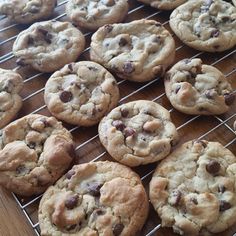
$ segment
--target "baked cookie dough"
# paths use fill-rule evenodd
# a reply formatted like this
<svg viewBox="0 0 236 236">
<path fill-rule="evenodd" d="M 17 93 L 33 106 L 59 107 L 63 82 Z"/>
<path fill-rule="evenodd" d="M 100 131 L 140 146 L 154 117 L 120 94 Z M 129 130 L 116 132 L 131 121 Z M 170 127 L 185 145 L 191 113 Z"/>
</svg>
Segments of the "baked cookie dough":
<svg viewBox="0 0 236 236">
<path fill-rule="evenodd" d="M 233 3 L 236 7 L 236 0 L 232 0 Z"/>
<path fill-rule="evenodd" d="M 13 21 L 18 23 L 27 24 L 31 23 L 35 21 L 45 19 L 49 17 L 52 14 L 57 3 L 57 0 L 1 0 L 0 3 L 0 14 L 7 15 L 8 18 Z"/>
<path fill-rule="evenodd" d="M 123 21 L 128 12 L 129 5 L 127 0 L 99 0 L 101 1 L 93 0 L 69 0 L 66 6 L 66 12 L 69 18 L 75 25 L 92 30 L 96 30 L 100 27 L 104 25 Z"/>
<path fill-rule="evenodd" d="M 163 10 L 171 10 L 179 6 L 187 1 L 188 0 L 137 0 L 139 1 L 149 5 L 152 7 Z"/>
<path fill-rule="evenodd" d="M 236 157 L 227 149 L 223 147 L 220 143 L 203 141 L 189 141 L 174 151 L 164 160 L 160 163 L 154 173 L 151 181 L 149 190 L 150 196 L 150 200 L 162 221 L 162 227 L 172 227 L 175 232 L 184 235 L 192 236 L 203 235 L 208 235 L 212 233 L 220 233 L 236 223 L 236 188 L 235 184 L 236 178 Z"/>
<path fill-rule="evenodd" d="M 71 124 L 83 126 L 90 126 L 99 122 L 102 117 L 118 104 L 119 98 L 119 90 L 115 78 L 103 67 L 95 62 L 87 61 L 81 61 L 76 63 L 72 63 L 65 66 L 60 70 L 56 72 L 50 77 L 45 86 L 44 100 L 50 112 L 59 119 Z"/>
<path fill-rule="evenodd" d="M 138 175 L 128 168 L 117 163 L 105 161 L 107 162 L 96 162 L 76 165 L 53 186 L 46 191 L 41 200 L 39 208 L 39 223 L 42 236 L 51 235 L 49 236 L 64 235 L 91 235 L 95 236 L 99 235 L 130 236 L 135 236 L 137 232 L 141 229 L 147 217 L 149 206 L 145 190 Z"/>
<path fill-rule="evenodd" d="M 186 59 L 182 60 L 177 63 L 166 73 L 165 80 L 165 88 L 166 94 L 171 103 L 173 107 L 182 112 L 187 114 L 198 115 L 196 114 L 205 115 L 221 114 L 228 111 L 230 105 L 233 103 L 235 96 L 232 92 L 232 89 L 230 84 L 222 73 L 216 68 L 212 66 L 203 64 L 202 63 L 201 59 L 195 58 L 197 59 Z"/>
<path fill-rule="evenodd" d="M 164 158 L 170 153 L 172 145 L 176 144 L 178 137 L 176 129 L 174 125 L 171 121 L 169 112 L 166 109 L 154 102 L 146 100 L 137 100 L 139 101 L 130 102 L 122 105 L 114 109 L 105 117 L 101 121 L 98 128 L 99 136 L 101 142 L 112 157 L 123 164 L 130 166 L 136 166 L 155 162 Z"/>
<path fill-rule="evenodd" d="M 91 41 L 91 46 L 90 55 L 91 59 L 103 65 L 108 69 L 112 71 L 121 78 L 139 82 L 147 81 L 163 75 L 167 67 L 173 62 L 175 55 L 175 43 L 170 33 L 159 23 L 153 20 L 145 20 L 143 19 L 130 22 L 131 23 L 123 23 L 110 25 L 106 25 L 98 29 L 98 31 L 93 34 Z"/>
<path fill-rule="evenodd" d="M 59 178 L 68 168 L 74 157 L 74 149 L 71 135 L 54 117 L 47 117 L 42 115 L 30 114 L 11 123 L 1 130 L 0 139 L 0 185 L 1 185 L 11 191 L 23 196 L 29 196 L 43 192 Z"/>
<path fill-rule="evenodd" d="M 22 99 L 19 94 L 23 86 L 23 80 L 21 76 L 17 73 L 11 70 L 7 70 L 3 69 L 0 68 L 0 128 L 2 128 L 14 118 L 22 106 Z"/>
<path fill-rule="evenodd" d="M 198 50 L 212 52 L 217 52 L 224 51 L 233 47 L 236 45 L 236 8 L 231 4 L 221 0 L 191 0 L 175 9 L 172 13 L 170 17 L 170 25 L 175 34 L 187 45 Z"/>
<path fill-rule="evenodd" d="M 19 34 L 16 40 L 13 45 L 13 54 L 18 58 L 16 62 L 19 65 L 31 65 L 33 68 L 42 72 L 53 72 L 67 64 L 76 60 L 83 50 L 85 46 L 85 39 L 82 33 L 75 27 L 71 23 L 67 22 L 61 22 L 53 20 L 51 21 L 47 21 L 35 23 L 25 30 Z"/>
</svg>

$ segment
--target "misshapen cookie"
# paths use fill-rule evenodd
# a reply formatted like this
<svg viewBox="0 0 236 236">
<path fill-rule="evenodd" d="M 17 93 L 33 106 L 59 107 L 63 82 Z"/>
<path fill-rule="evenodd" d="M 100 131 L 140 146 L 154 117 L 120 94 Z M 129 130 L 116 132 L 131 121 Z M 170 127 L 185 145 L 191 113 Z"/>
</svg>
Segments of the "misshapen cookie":
<svg viewBox="0 0 236 236">
<path fill-rule="evenodd" d="M 17 73 L 13 71 L 9 70 L 1 69 L 0 67 L 0 128 L 2 128 L 14 118 L 22 106 L 22 98 L 18 95 L 21 90 L 23 86 L 23 80 L 21 76 Z"/>
<path fill-rule="evenodd" d="M 18 58 L 17 63 L 22 66 L 27 65 L 31 65 L 35 69 L 44 72 L 53 72 L 67 64 L 76 60 L 83 50 L 85 46 L 85 39 L 82 33 L 69 22 L 62 22 L 51 20 L 53 21 L 47 21 L 35 23 L 25 30 L 19 34 L 16 40 L 13 45 L 13 54 Z"/>
<path fill-rule="evenodd" d="M 167 67 L 173 62 L 175 55 L 175 43 L 169 32 L 158 22 L 151 20 L 141 20 L 137 20 L 129 23 L 106 25 L 98 29 L 99 30 L 92 35 L 90 55 L 91 59 L 103 65 L 108 69 L 112 71 L 122 78 L 134 81 L 141 82 L 147 81 L 163 75 Z"/>
<path fill-rule="evenodd" d="M 44 96 L 45 102 L 50 112 L 59 119 L 75 125 L 90 126 L 99 122 L 104 115 L 117 105 L 119 98 L 119 90 L 115 78 L 105 68 L 98 64 L 90 61 L 81 61 L 67 65 L 59 71 L 56 72 L 50 77 L 45 86 L 45 94 Z"/>
<path fill-rule="evenodd" d="M 74 155 L 74 149 L 71 135 L 55 118 L 31 114 L 15 121 L 6 126 L 1 132 L 0 141 L 0 185 L 22 196 L 29 196 L 41 193 L 46 190 L 48 186 L 52 185 L 65 171 L 69 166 L 73 159 Z"/>
<path fill-rule="evenodd" d="M 232 92 L 231 86 L 223 74 L 216 68 L 212 66 L 203 64 L 202 63 L 201 59 L 195 58 L 197 59 L 186 59 L 182 60 L 177 63 L 166 73 L 165 80 L 165 88 L 166 94 L 172 105 L 178 110 L 184 113 L 188 114 L 197 115 L 195 114 L 205 115 L 222 114 L 229 110 L 229 106 L 233 103 L 235 96 Z"/>
<path fill-rule="evenodd" d="M 186 2 L 188 0 L 137 0 L 139 1 L 149 5 L 152 7 L 159 9 L 166 10 L 171 10 Z"/>
<path fill-rule="evenodd" d="M 100 162 L 88 163 L 75 166 L 53 186 L 46 191 L 40 203 L 39 210 L 39 223 L 42 236 L 51 235 L 51 236 L 62 235 L 94 235 L 135 236 L 137 232 L 141 229 L 146 219 L 148 212 L 148 200 L 144 188 L 138 175 L 128 168 L 117 163 L 105 161 L 107 162 Z"/>
<path fill-rule="evenodd" d="M 99 1 L 95 0 L 69 0 L 66 6 L 66 12 L 69 18 L 74 24 L 91 30 L 95 30 L 102 26 L 106 24 L 116 23 L 120 22 L 124 19 L 127 14 L 129 6 L 127 0 L 103 0 Z"/>
<path fill-rule="evenodd" d="M 162 221 L 162 226 L 167 227 L 172 227 L 175 232 L 185 236 L 209 235 L 209 233 L 220 233 L 236 223 L 236 192 L 235 188 L 236 174 L 236 157 L 227 149 L 223 147 L 220 143 L 203 141 L 189 141 L 177 149 L 159 164 L 153 175 L 150 185 L 149 191 L 150 195 L 150 200 Z"/>
<path fill-rule="evenodd" d="M 211 52 L 217 52 L 224 51 L 233 47 L 236 45 L 236 8 L 231 4 L 221 0 L 201 0 L 197 1 L 191 0 L 175 9 L 172 13 L 170 17 L 170 25 L 172 29 L 175 33 L 183 42 L 189 46 L 198 50 L 206 51 Z"/>
<path fill-rule="evenodd" d="M 123 164 L 130 166 L 136 166 L 155 162 L 162 159 L 169 154 L 171 150 L 171 146 L 175 144 L 178 138 L 176 129 L 174 125 L 171 121 L 169 112 L 166 109 L 154 102 L 146 100 L 137 100 L 139 101 L 130 102 L 122 105 L 114 109 L 105 117 L 101 121 L 99 125 L 99 139 L 112 157 Z"/>
<path fill-rule="evenodd" d="M 1 0 L 0 5 L 0 13 L 8 16 L 9 19 L 15 22 L 24 24 L 28 24 L 38 20 L 40 20 L 48 18 L 52 13 L 54 9 L 57 2 L 57 0 L 5 0 Z"/>
</svg>

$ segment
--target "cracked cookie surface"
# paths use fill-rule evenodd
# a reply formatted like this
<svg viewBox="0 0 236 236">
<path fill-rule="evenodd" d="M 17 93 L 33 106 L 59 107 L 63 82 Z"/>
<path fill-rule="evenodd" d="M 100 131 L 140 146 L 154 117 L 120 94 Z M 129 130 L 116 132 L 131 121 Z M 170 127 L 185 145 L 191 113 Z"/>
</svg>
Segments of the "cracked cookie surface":
<svg viewBox="0 0 236 236">
<path fill-rule="evenodd" d="M 209 233 L 220 233 L 236 223 L 236 188 L 235 184 L 236 180 L 236 157 L 227 149 L 223 147 L 220 143 L 195 140 L 187 142 L 174 151 L 164 160 L 159 164 L 153 175 L 149 188 L 150 200 L 158 214 L 162 220 L 162 226 L 167 227 L 173 227 L 174 231 L 182 235 L 194 236 L 201 235 L 209 235 Z"/>
<path fill-rule="evenodd" d="M 233 102 L 236 96 L 232 93 L 232 89 L 230 84 L 222 73 L 216 68 L 212 66 L 203 64 L 202 63 L 201 59 L 195 58 L 197 59 L 184 59 L 175 64 L 166 74 L 165 79 L 165 88 L 166 94 L 172 105 L 178 110 L 187 114 L 198 115 L 196 114 L 205 115 L 221 114 L 228 111 L 229 107 Z"/>
<path fill-rule="evenodd" d="M 139 1 L 149 5 L 152 7 L 159 9 L 166 10 L 171 10 L 179 6 L 187 1 L 188 0 L 137 0 Z"/>
<path fill-rule="evenodd" d="M 144 188 L 138 175 L 128 168 L 117 163 L 107 161 L 103 162 L 102 161 L 72 166 L 74 167 L 54 185 L 49 188 L 44 194 L 39 207 L 39 223 L 42 236 L 70 235 L 110 236 L 135 236 L 137 232 L 141 229 L 146 219 L 148 212 L 148 200 Z"/>
<path fill-rule="evenodd" d="M 41 193 L 47 189 L 51 185 L 64 173 L 69 166 L 75 156 L 72 138 L 70 133 L 55 118 L 32 114 L 26 116 L 11 123 L 1 130 L 0 141 L 0 185 L 22 196 L 29 196 Z"/>
<path fill-rule="evenodd" d="M 122 78 L 134 81 L 141 82 L 147 81 L 163 75 L 167 67 L 173 62 L 175 55 L 175 43 L 169 32 L 158 22 L 151 20 L 145 20 L 143 19 L 125 23 L 106 25 L 98 29 L 93 35 L 91 40 L 90 59 L 103 65 L 108 69 L 114 72 L 118 76 Z"/>
<path fill-rule="evenodd" d="M 56 72 L 50 77 L 45 86 L 45 91 L 44 100 L 50 112 L 59 119 L 75 125 L 90 126 L 99 122 L 104 115 L 117 105 L 119 98 L 119 90 L 115 78 L 105 68 L 98 64 L 90 61 L 81 61 L 76 63 L 72 63 L 67 65 L 59 71 Z"/>
<path fill-rule="evenodd" d="M 57 0 L 5 0 L 1 0 L 0 5 L 0 13 L 8 16 L 9 19 L 15 22 L 24 24 L 28 24 L 38 20 L 46 19 L 47 18 L 53 13 Z"/>
<path fill-rule="evenodd" d="M 19 34 L 16 40 L 13 45 L 13 54 L 18 58 L 16 62 L 21 66 L 27 65 L 31 65 L 33 68 L 42 72 L 53 72 L 58 69 L 71 62 L 75 61 L 82 52 L 85 46 L 85 39 L 82 33 L 75 27 L 71 23 L 67 22 L 61 22 L 53 20 L 51 21 L 47 21 L 35 23 L 28 28 Z"/>
<path fill-rule="evenodd" d="M 106 24 L 115 23 L 121 22 L 127 14 L 129 6 L 127 0 L 103 0 L 99 1 L 95 0 L 69 0 L 66 6 L 66 12 L 69 18 L 74 24 L 91 30 L 95 30 L 102 26 Z"/>
<path fill-rule="evenodd" d="M 13 71 L 9 70 L 1 69 L 0 67 L 0 128 L 2 128 L 14 118 L 22 106 L 22 98 L 18 95 L 21 90 L 23 86 L 23 80 L 21 76 L 17 73 Z"/>
<path fill-rule="evenodd" d="M 175 9 L 172 13 L 170 17 L 170 25 L 172 29 L 175 33 L 183 42 L 189 46 L 198 50 L 206 51 L 211 52 L 217 52 L 224 51 L 233 47 L 236 45 L 236 8 L 231 4 L 221 0 L 198 0 L 200 1 L 191 0 Z"/>
<path fill-rule="evenodd" d="M 100 122 L 98 131 L 100 140 L 111 156 L 115 159 L 123 164 L 130 166 L 136 166 L 155 162 L 162 159 L 168 155 L 171 150 L 171 146 L 177 142 L 178 137 L 176 129 L 174 125 L 171 121 L 169 112 L 166 109 L 154 102 L 146 100 L 137 100 L 139 101 L 130 102 L 122 105 L 114 109 L 105 117 Z"/>
</svg>

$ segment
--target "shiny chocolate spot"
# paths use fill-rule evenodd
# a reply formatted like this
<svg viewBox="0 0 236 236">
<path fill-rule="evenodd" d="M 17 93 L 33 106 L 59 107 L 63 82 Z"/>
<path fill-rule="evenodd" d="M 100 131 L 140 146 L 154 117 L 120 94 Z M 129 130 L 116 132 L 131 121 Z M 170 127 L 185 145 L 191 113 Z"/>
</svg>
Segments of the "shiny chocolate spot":
<svg viewBox="0 0 236 236">
<path fill-rule="evenodd" d="M 231 204 L 228 202 L 224 200 L 222 200 L 221 199 L 220 204 L 219 210 L 220 212 L 225 211 L 231 208 Z"/>
<path fill-rule="evenodd" d="M 213 91 L 211 90 L 207 90 L 205 93 L 206 98 L 211 99 L 213 98 Z"/>
<path fill-rule="evenodd" d="M 119 42 L 119 46 L 122 47 L 128 44 L 127 40 L 124 38 L 120 38 Z"/>
<path fill-rule="evenodd" d="M 35 149 L 36 144 L 34 142 L 30 142 L 30 143 L 26 145 L 31 149 Z"/>
<path fill-rule="evenodd" d="M 207 145 L 204 141 L 200 140 L 196 140 L 195 143 L 199 143 L 200 144 L 205 148 L 207 147 Z"/>
<path fill-rule="evenodd" d="M 68 68 L 72 73 L 73 69 L 73 66 L 70 62 L 70 64 L 68 64 Z"/>
<path fill-rule="evenodd" d="M 28 39 L 27 44 L 29 45 L 33 45 L 34 43 L 34 38 L 32 36 L 28 36 Z"/>
<path fill-rule="evenodd" d="M 177 85 L 175 89 L 175 93 L 177 94 L 181 88 L 181 85 Z"/>
<path fill-rule="evenodd" d="M 121 108 L 121 114 L 123 118 L 124 116 L 124 118 L 128 116 L 129 112 L 128 109 L 123 108 L 122 110 Z"/>
<path fill-rule="evenodd" d="M 174 200 L 172 204 L 173 206 L 177 206 L 179 203 L 180 202 L 182 193 L 178 190 L 174 190 L 171 195 L 171 196 Z"/>
<path fill-rule="evenodd" d="M 124 228 L 124 225 L 121 223 L 117 224 L 113 227 L 113 232 L 114 236 L 119 236 L 122 232 Z"/>
<path fill-rule="evenodd" d="M 107 32 L 109 33 L 113 30 L 113 26 L 109 24 L 108 24 L 104 26 Z"/>
<path fill-rule="evenodd" d="M 224 96 L 226 105 L 230 105 L 234 102 L 235 98 L 235 95 L 231 93 L 228 93 L 224 94 Z"/>
<path fill-rule="evenodd" d="M 122 131 L 126 128 L 125 124 L 121 121 L 120 120 L 116 120 L 112 122 L 112 124 L 115 128 L 116 127 L 117 130 Z"/>
<path fill-rule="evenodd" d="M 182 60 L 185 62 L 183 63 L 187 64 L 191 63 L 192 59 L 187 58 Z"/>
<path fill-rule="evenodd" d="M 60 100 L 64 103 L 66 103 L 72 100 L 73 98 L 73 94 L 71 92 L 67 91 L 62 91 L 60 95 Z"/>
<path fill-rule="evenodd" d="M 218 188 L 218 192 L 223 193 L 225 192 L 226 188 L 224 185 L 220 185 Z"/>
<path fill-rule="evenodd" d="M 129 74 L 131 74 L 135 69 L 132 63 L 133 62 L 127 61 L 129 62 L 125 62 L 123 66 L 123 69 L 124 73 Z"/>
<path fill-rule="evenodd" d="M 24 59 L 20 58 L 19 58 L 16 60 L 16 64 L 20 66 L 25 66 L 26 64 Z"/>
<path fill-rule="evenodd" d="M 30 13 L 36 13 L 40 12 L 40 7 L 35 5 L 32 5 L 29 10 Z"/>
<path fill-rule="evenodd" d="M 74 230 L 75 229 L 77 225 L 75 224 L 73 225 L 66 226 L 66 230 L 69 231 Z"/>
<path fill-rule="evenodd" d="M 16 173 L 17 175 L 24 174 L 22 175 L 29 173 L 29 171 L 26 167 L 25 165 L 19 165 L 16 169 Z"/>
<path fill-rule="evenodd" d="M 95 197 L 99 197 L 100 195 L 100 190 L 102 186 L 102 184 L 98 183 L 90 183 L 88 186 L 88 193 L 93 196 Z"/>
<path fill-rule="evenodd" d="M 213 175 L 216 175 L 219 171 L 221 167 L 219 163 L 220 162 L 214 161 L 216 160 L 211 160 L 206 166 L 206 168 L 207 172 Z"/>
<path fill-rule="evenodd" d="M 69 196 L 66 198 L 65 203 L 66 208 L 71 209 L 75 208 L 78 202 L 78 196 L 76 193 L 75 195 Z"/>
<path fill-rule="evenodd" d="M 196 205 L 198 205 L 198 202 L 196 198 L 191 198 L 190 201 L 194 203 Z"/>
<path fill-rule="evenodd" d="M 132 136 L 137 132 L 135 130 L 129 127 L 126 127 L 123 132 L 124 132 L 124 135 L 126 138 L 130 136 Z"/>
<path fill-rule="evenodd" d="M 67 179 L 71 179 L 72 177 L 76 172 L 73 170 L 69 170 L 65 175 L 65 176 Z"/>
<path fill-rule="evenodd" d="M 217 29 L 213 30 L 211 33 L 211 37 L 214 38 L 218 37 L 220 33 L 221 32 Z"/>
</svg>

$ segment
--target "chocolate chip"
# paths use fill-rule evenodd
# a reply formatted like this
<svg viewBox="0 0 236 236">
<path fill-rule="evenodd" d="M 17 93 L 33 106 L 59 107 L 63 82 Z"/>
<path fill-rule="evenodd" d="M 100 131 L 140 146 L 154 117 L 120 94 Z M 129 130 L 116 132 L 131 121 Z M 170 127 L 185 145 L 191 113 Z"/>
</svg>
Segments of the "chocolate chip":
<svg viewBox="0 0 236 236">
<path fill-rule="evenodd" d="M 72 73 L 73 69 L 73 66 L 70 62 L 70 64 L 68 64 L 68 68 Z"/>
<path fill-rule="evenodd" d="M 179 203 L 180 202 L 182 193 L 178 190 L 174 190 L 171 195 L 171 199 L 172 197 L 174 201 L 172 203 L 173 206 L 177 206 Z"/>
<path fill-rule="evenodd" d="M 102 184 L 96 183 L 90 183 L 88 186 L 88 193 L 93 196 L 95 197 L 99 197 L 100 195 L 100 190 L 102 186 Z"/>
<path fill-rule="evenodd" d="M 196 140 L 195 143 L 199 143 L 200 144 L 205 148 L 207 147 L 207 145 L 204 141 L 200 140 Z"/>
<path fill-rule="evenodd" d="M 122 110 L 121 108 L 121 113 L 122 117 L 127 117 L 129 113 L 129 111 L 128 110 L 123 108 Z"/>
<path fill-rule="evenodd" d="M 223 193 L 225 192 L 226 188 L 224 185 L 220 185 L 218 188 L 218 192 Z"/>
<path fill-rule="evenodd" d="M 112 31 L 113 27 L 112 25 L 108 24 L 104 26 L 107 32 L 110 33 Z"/>
<path fill-rule="evenodd" d="M 36 144 L 34 142 L 30 142 L 30 143 L 26 145 L 31 149 L 35 149 Z"/>
<path fill-rule="evenodd" d="M 124 130 L 124 135 L 126 138 L 130 136 L 132 136 L 137 132 L 135 130 L 129 127 L 126 127 Z"/>
<path fill-rule="evenodd" d="M 234 102 L 235 98 L 235 95 L 231 93 L 228 93 L 224 94 L 224 96 L 226 105 L 230 105 Z"/>
<path fill-rule="evenodd" d="M 196 205 L 198 205 L 198 202 L 196 198 L 191 198 L 190 201 L 194 203 Z"/>
<path fill-rule="evenodd" d="M 133 62 L 127 61 L 129 62 L 125 62 L 123 66 L 123 71 L 127 74 L 131 74 L 135 69 L 132 63 Z"/>
<path fill-rule="evenodd" d="M 177 85 L 177 88 L 176 86 L 175 90 L 176 95 L 179 91 L 181 87 L 181 85 Z"/>
<path fill-rule="evenodd" d="M 224 200 L 222 200 L 221 199 L 220 204 L 219 210 L 220 212 L 225 211 L 231 208 L 231 204 L 228 202 Z"/>
<path fill-rule="evenodd" d="M 98 71 L 98 69 L 94 67 L 90 66 L 87 68 L 92 71 Z"/>
<path fill-rule="evenodd" d="M 75 229 L 77 225 L 76 224 L 72 225 L 66 226 L 66 230 L 70 231 Z"/>
<path fill-rule="evenodd" d="M 66 198 L 65 203 L 66 208 L 71 209 L 72 209 L 77 205 L 78 201 L 78 196 L 76 193 L 75 195 L 69 196 Z"/>
<path fill-rule="evenodd" d="M 47 127 L 51 127 L 51 124 L 45 119 L 47 118 L 41 118 L 40 120 L 44 125 L 45 129 Z"/>
<path fill-rule="evenodd" d="M 33 45 L 34 43 L 34 38 L 30 36 L 28 36 L 28 39 L 27 44 L 29 45 Z"/>
<path fill-rule="evenodd" d="M 156 36 L 153 40 L 153 42 L 158 43 L 162 42 L 161 41 L 161 37 L 160 36 Z"/>
<path fill-rule="evenodd" d="M 120 38 L 119 42 L 119 46 L 122 47 L 128 44 L 127 40 L 124 38 Z"/>
<path fill-rule="evenodd" d="M 228 16 L 223 16 L 221 19 L 223 23 L 225 23 L 231 20 L 232 19 Z"/>
<path fill-rule="evenodd" d="M 36 13 L 40 12 L 40 8 L 41 7 L 37 6 L 34 5 L 30 7 L 29 12 L 32 13 Z"/>
<path fill-rule="evenodd" d="M 21 58 L 19 58 L 16 60 L 16 64 L 20 66 L 25 66 L 26 64 L 25 65 L 25 60 Z"/>
<path fill-rule="evenodd" d="M 206 98 L 211 99 L 213 98 L 213 94 L 212 90 L 207 90 L 205 93 Z"/>
<path fill-rule="evenodd" d="M 211 37 L 214 38 L 218 37 L 220 33 L 221 32 L 217 29 L 213 30 L 211 33 Z"/>
<path fill-rule="evenodd" d="M 97 209 L 93 211 L 95 212 L 94 213 L 97 215 L 104 215 L 106 213 L 101 209 Z"/>
<path fill-rule="evenodd" d="M 24 174 L 22 175 L 29 173 L 30 172 L 26 167 L 25 165 L 19 165 L 16 169 L 16 173 L 17 175 Z"/>
<path fill-rule="evenodd" d="M 72 177 L 76 172 L 73 170 L 69 170 L 65 175 L 65 176 L 67 179 L 71 179 Z"/>
<path fill-rule="evenodd" d="M 161 27 L 162 25 L 162 24 L 158 22 L 156 23 L 155 24 L 156 27 Z"/>
<path fill-rule="evenodd" d="M 113 227 L 113 232 L 114 236 L 119 236 L 122 232 L 124 228 L 124 225 L 121 223 L 117 224 Z"/>
<path fill-rule="evenodd" d="M 183 59 L 183 60 L 185 64 L 188 64 L 193 60 L 188 58 L 187 59 Z"/>
<path fill-rule="evenodd" d="M 49 34 L 48 33 L 48 31 L 42 28 L 37 28 L 37 31 L 42 34 L 45 35 Z"/>
<path fill-rule="evenodd" d="M 214 161 L 216 160 L 211 160 L 206 166 L 206 168 L 207 172 L 213 175 L 216 175 L 219 171 L 221 167 L 219 163 L 220 162 Z"/>
<path fill-rule="evenodd" d="M 60 93 L 60 98 L 63 103 L 66 103 L 72 100 L 73 98 L 73 94 L 71 92 L 67 91 L 62 91 L 61 95 Z"/>
<path fill-rule="evenodd" d="M 47 33 L 44 37 L 44 39 L 47 43 L 51 44 L 53 36 L 52 35 L 48 33 L 48 35 Z"/>
<path fill-rule="evenodd" d="M 112 122 L 112 125 L 116 127 L 117 130 L 122 131 L 126 128 L 125 124 L 121 121 L 120 120 L 116 120 Z"/>
</svg>

